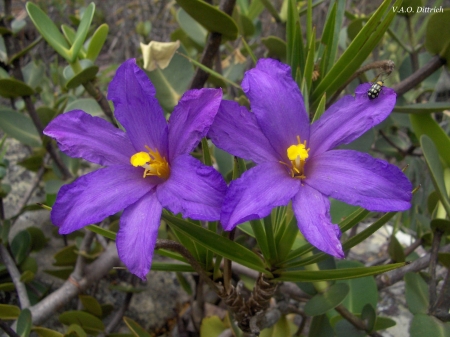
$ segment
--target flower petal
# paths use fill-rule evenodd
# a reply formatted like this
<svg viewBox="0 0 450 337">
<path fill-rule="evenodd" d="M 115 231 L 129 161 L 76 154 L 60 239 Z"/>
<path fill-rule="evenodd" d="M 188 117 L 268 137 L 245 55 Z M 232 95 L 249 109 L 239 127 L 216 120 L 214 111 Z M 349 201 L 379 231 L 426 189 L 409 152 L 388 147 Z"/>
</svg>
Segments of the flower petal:
<svg viewBox="0 0 450 337">
<path fill-rule="evenodd" d="M 161 217 L 162 207 L 157 198 L 155 193 L 148 193 L 139 200 L 125 209 L 120 220 L 120 227 L 117 236 L 116 243 L 119 256 L 130 272 L 145 280 L 150 269 Z"/>
<path fill-rule="evenodd" d="M 258 122 L 263 132 L 272 145 L 283 158 L 286 158 L 286 151 L 289 146 L 297 143 L 297 136 L 300 136 L 302 142 L 309 139 L 309 120 L 308 115 L 305 109 L 303 98 L 298 86 L 292 78 L 290 67 L 278 61 L 271 59 L 260 59 L 255 68 L 246 73 L 242 82 L 242 87 L 250 101 L 251 109 L 255 114 Z"/>
<path fill-rule="evenodd" d="M 306 185 L 302 185 L 298 193 L 293 199 L 292 205 L 298 224 L 300 230 L 308 242 L 320 250 L 326 253 L 339 258 L 343 258 L 344 254 L 340 240 L 340 231 L 339 227 L 331 222 L 330 211 L 330 201 L 318 191 Z"/>
<path fill-rule="evenodd" d="M 238 179 L 231 182 L 222 207 L 221 220 L 222 225 L 225 230 L 231 230 L 237 225 L 246 221 L 262 218 L 270 214 L 272 208 L 279 206 L 287 205 L 291 199 L 298 191 L 300 187 L 301 181 L 291 177 L 285 167 L 279 163 L 268 162 L 259 165 L 247 171 Z"/>
<path fill-rule="evenodd" d="M 396 102 L 396 93 L 391 89 L 384 86 L 378 98 L 370 100 L 366 93 L 372 84 L 366 83 L 357 87 L 354 97 L 350 95 L 345 96 L 329 108 L 321 117 L 321 118 L 311 125 L 311 131 L 310 146 L 311 150 L 310 155 L 313 156 L 334 148 L 342 144 L 348 144 L 359 137 L 372 127 L 380 123 L 390 114 L 394 107 Z"/>
<path fill-rule="evenodd" d="M 269 161 L 278 161 L 281 159 L 273 148 L 269 141 L 262 132 L 256 120 L 254 113 L 250 112 L 244 107 L 233 101 L 224 101 L 221 102 L 219 110 L 213 123 L 209 131 L 208 135 L 216 146 L 236 156 L 253 161 L 256 163 L 261 163 Z"/>
<path fill-rule="evenodd" d="M 115 108 L 115 115 L 117 119 L 123 126 L 127 132 L 127 134 L 137 152 L 146 150 L 145 146 L 148 146 L 154 150 L 157 149 L 159 153 L 167 158 L 167 149 L 168 135 L 167 123 L 162 109 L 155 97 L 156 92 L 154 87 L 145 73 L 136 64 L 135 59 L 130 59 L 123 63 L 117 70 L 116 74 L 110 84 L 108 91 L 108 99 L 113 101 Z"/>
<path fill-rule="evenodd" d="M 170 178 L 164 183 L 159 185 L 157 189 L 157 195 L 158 199 L 164 208 L 168 208 L 172 213 L 181 213 L 183 217 L 187 217 L 198 220 L 207 220 L 209 221 L 218 220 L 220 216 L 220 211 L 227 186 L 222 176 L 213 167 L 207 166 L 189 155 L 180 155 L 172 162 Z"/>
<path fill-rule="evenodd" d="M 190 90 L 185 93 L 172 113 L 169 120 L 169 160 L 171 161 L 180 154 L 186 154 L 192 151 L 202 138 L 205 137 L 217 113 L 222 97 L 222 93 L 221 89 L 202 89 L 198 90 Z"/>
<path fill-rule="evenodd" d="M 98 222 L 109 216 L 118 212 L 135 202 L 154 187 L 150 180 L 142 177 L 142 170 L 135 168 L 130 165 L 116 165 L 100 169 L 80 177 L 70 184 L 62 186 L 58 193 L 56 201 L 51 212 L 51 220 L 56 226 L 60 227 L 59 234 L 68 234 L 85 226 L 91 224 Z"/>
<path fill-rule="evenodd" d="M 129 163 L 129 158 L 136 152 L 125 133 L 108 122 L 101 118 L 92 116 L 80 110 L 75 110 L 63 114 L 54 119 L 44 130 L 44 134 L 55 139 L 63 152 L 72 157 L 82 158 L 94 163 L 106 166 Z"/>
<path fill-rule="evenodd" d="M 412 185 L 399 168 L 379 159 L 374 158 L 367 154 L 351 150 L 333 150 L 314 157 L 306 164 L 305 171 L 306 178 L 305 183 L 326 195 L 350 204 L 360 206 L 372 211 L 386 212 L 391 211 L 403 211 L 409 209 L 412 196 Z"/>
</svg>

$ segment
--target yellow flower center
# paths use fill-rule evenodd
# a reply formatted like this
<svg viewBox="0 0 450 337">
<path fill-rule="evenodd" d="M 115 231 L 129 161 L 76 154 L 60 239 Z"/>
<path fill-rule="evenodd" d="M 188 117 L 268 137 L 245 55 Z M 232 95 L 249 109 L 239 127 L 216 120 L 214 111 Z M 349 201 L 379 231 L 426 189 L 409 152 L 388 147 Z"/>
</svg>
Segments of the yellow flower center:
<svg viewBox="0 0 450 337">
<path fill-rule="evenodd" d="M 287 158 L 291 161 L 291 165 L 287 164 L 283 162 L 282 163 L 290 167 L 291 175 L 293 178 L 304 179 L 307 177 L 304 174 L 304 167 L 306 160 L 309 156 L 308 152 L 310 149 L 306 147 L 306 139 L 302 144 L 299 136 L 297 136 L 297 144 L 292 145 L 288 147 L 287 152 Z"/>
<path fill-rule="evenodd" d="M 145 169 L 143 176 L 144 178 L 147 176 L 157 176 L 163 179 L 167 179 L 170 175 L 170 168 L 168 163 L 166 159 L 159 154 L 158 150 L 153 150 L 147 146 L 145 146 L 149 152 L 139 152 L 131 156 L 130 163 L 135 167 L 141 166 Z"/>
</svg>

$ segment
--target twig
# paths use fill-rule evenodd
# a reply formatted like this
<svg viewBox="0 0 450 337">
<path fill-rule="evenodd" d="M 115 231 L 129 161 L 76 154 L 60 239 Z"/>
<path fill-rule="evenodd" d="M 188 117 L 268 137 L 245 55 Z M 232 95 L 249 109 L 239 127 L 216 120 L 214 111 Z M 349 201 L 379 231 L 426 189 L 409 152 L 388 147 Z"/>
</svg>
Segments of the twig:
<svg viewBox="0 0 450 337">
<path fill-rule="evenodd" d="M 404 275 L 409 272 L 415 272 L 419 271 L 428 267 L 430 262 L 430 255 L 429 253 L 423 257 L 418 259 L 407 265 L 401 268 L 387 272 L 377 277 L 376 281 L 378 289 L 382 289 L 394 284 L 399 281 L 403 279 Z M 450 243 L 440 249 L 440 252 L 450 252 Z"/>
<path fill-rule="evenodd" d="M 434 231 L 433 240 L 430 255 L 429 272 L 431 276 L 429 286 L 429 296 L 430 310 L 435 304 L 437 294 L 436 289 L 437 284 L 436 279 L 436 266 L 438 257 L 438 253 L 443 232 L 438 229 Z"/>
<path fill-rule="evenodd" d="M 168 249 L 177 252 L 183 256 L 193 268 L 203 279 L 211 288 L 211 289 L 217 293 L 222 292 L 214 281 L 210 279 L 199 263 L 191 254 L 186 248 L 179 243 L 174 241 L 163 239 L 157 239 L 155 249 L 161 249 L 159 248 Z"/>
<path fill-rule="evenodd" d="M 416 72 L 415 72 L 410 76 L 404 80 L 397 84 L 392 87 L 399 97 L 420 83 L 426 78 L 431 75 L 436 71 L 442 66 L 446 64 L 446 60 L 442 59 L 437 55 L 436 55 L 425 65 Z"/>
<path fill-rule="evenodd" d="M 381 335 L 376 332 L 371 332 L 370 334 L 367 330 L 367 325 L 361 319 L 354 315 L 346 308 L 341 304 L 334 308 L 338 313 L 350 323 L 358 329 L 361 330 L 368 332 L 369 335 L 373 337 L 382 337 Z"/>
<path fill-rule="evenodd" d="M 6 248 L 3 244 L 0 244 L 0 255 L 2 258 L 3 262 L 7 269 L 10 275 L 17 292 L 19 299 L 21 308 L 24 309 L 29 307 L 30 303 L 25 285 L 24 283 L 20 281 L 20 273 L 14 261 Z"/>
<path fill-rule="evenodd" d="M 83 84 L 83 86 L 88 93 L 97 101 L 102 110 L 111 122 L 117 127 L 118 127 L 117 123 L 115 119 L 112 111 L 107 99 L 106 98 L 103 94 L 102 91 L 93 84 L 91 80 L 88 82 Z"/>
<path fill-rule="evenodd" d="M 4 332 L 5 330 L 6 334 L 10 336 L 11 337 L 20 337 L 7 323 L 0 319 L 0 327 Z"/>
<path fill-rule="evenodd" d="M 209 34 L 208 40 L 201 59 L 201 63 L 209 68 L 213 66 L 214 59 L 219 49 L 221 42 L 223 36 L 219 33 L 213 32 Z M 209 74 L 203 70 L 198 67 L 189 89 L 199 89 L 203 87 L 209 76 Z M 222 0 L 219 7 L 222 11 L 231 16 L 236 0 Z"/>
<path fill-rule="evenodd" d="M 440 295 L 434 306 L 430 307 L 430 314 L 435 316 L 441 320 L 445 322 L 450 321 L 450 316 L 449 312 L 450 306 L 450 270 L 448 270 L 441 290 Z"/>
<path fill-rule="evenodd" d="M 124 301 L 119 309 L 114 316 L 105 329 L 105 334 L 111 333 L 117 326 L 122 320 L 123 317 L 125 313 L 128 308 L 134 293 L 132 292 L 127 292 Z"/>
</svg>

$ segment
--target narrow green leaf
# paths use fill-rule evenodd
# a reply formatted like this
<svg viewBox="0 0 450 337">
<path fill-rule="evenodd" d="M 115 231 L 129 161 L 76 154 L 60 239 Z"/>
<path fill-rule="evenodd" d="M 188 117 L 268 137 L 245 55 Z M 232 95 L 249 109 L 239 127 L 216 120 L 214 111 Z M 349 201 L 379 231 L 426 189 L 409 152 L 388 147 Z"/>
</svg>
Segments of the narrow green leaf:
<svg viewBox="0 0 450 337">
<path fill-rule="evenodd" d="M 87 46 L 86 58 L 94 62 L 97 58 L 106 40 L 109 30 L 109 26 L 105 23 L 101 25 L 100 25 L 94 33 L 91 39 L 90 39 L 88 47 Z"/>
<path fill-rule="evenodd" d="M 339 305 L 345 298 L 349 292 L 349 288 L 347 284 L 341 283 L 339 284 L 335 284 L 330 287 L 323 293 L 318 294 L 312 297 L 306 304 L 304 308 L 305 314 L 309 316 L 318 316 L 323 314 Z"/>
<path fill-rule="evenodd" d="M 14 305 L 0 304 L 0 319 L 5 320 L 14 320 L 18 318 L 20 314 L 20 308 Z"/>
<path fill-rule="evenodd" d="M 153 261 L 151 266 L 151 270 L 156 271 L 160 271 L 181 272 L 195 272 L 195 271 L 191 266 L 187 264 L 175 263 L 169 263 L 157 262 Z"/>
<path fill-rule="evenodd" d="M 312 82 L 312 77 L 314 69 L 315 49 L 315 41 L 316 41 L 315 37 L 316 33 L 315 28 L 313 28 L 311 33 L 312 35 L 308 49 L 304 73 L 304 77 L 303 77 L 306 82 L 306 83 L 308 90 L 311 88 Z M 305 94 L 305 98 L 309 96 Z"/>
<path fill-rule="evenodd" d="M 203 1 L 195 0 L 176 0 L 179 5 L 193 18 L 210 32 L 220 33 L 225 39 L 232 40 L 236 40 L 238 33 L 238 28 L 235 22 L 230 16 L 211 5 Z"/>
<path fill-rule="evenodd" d="M 73 310 L 71 311 L 67 311 L 61 314 L 58 319 L 62 324 L 69 325 L 74 324 L 78 324 L 88 333 L 97 333 L 103 331 L 105 327 L 103 323 L 100 319 L 89 313 L 82 311 L 77 311 Z"/>
<path fill-rule="evenodd" d="M 86 228 L 93 232 L 101 235 L 107 238 L 115 241 L 116 240 L 116 236 L 117 234 L 112 231 L 108 230 L 98 226 L 99 225 L 90 225 L 86 226 Z"/>
<path fill-rule="evenodd" d="M 201 227 L 187 221 L 168 214 L 167 212 L 163 212 L 162 218 L 172 227 L 173 227 L 180 231 L 198 244 L 226 258 L 244 265 L 250 268 L 269 275 L 271 273 L 266 270 L 263 262 L 258 255 L 237 243 Z"/>
<path fill-rule="evenodd" d="M 291 67 L 292 75 L 294 79 L 298 69 L 302 69 L 305 62 L 305 56 L 304 47 L 300 25 L 299 20 L 299 14 L 297 9 L 297 5 L 295 0 L 288 0 L 288 13 L 286 25 L 286 46 L 287 62 Z"/>
<path fill-rule="evenodd" d="M 42 39 L 42 36 L 37 37 L 32 43 L 28 44 L 25 48 L 22 49 L 18 52 L 14 54 L 9 58 L 7 62 L 8 64 L 12 64 L 15 60 L 21 58 L 34 48 L 36 46 L 37 46 Z"/>
<path fill-rule="evenodd" d="M 28 337 L 30 333 L 32 325 L 32 318 L 31 313 L 29 309 L 23 309 L 20 314 L 17 321 L 17 334 L 21 337 Z"/>
<path fill-rule="evenodd" d="M 412 114 L 409 116 L 412 126 L 417 138 L 420 139 L 422 135 L 427 135 L 434 143 L 438 151 L 439 155 L 448 168 L 450 166 L 450 151 L 447 149 L 450 149 L 450 138 L 445 132 L 433 118 L 430 114 L 426 114 L 414 115 Z"/>
<path fill-rule="evenodd" d="M 286 259 L 297 237 L 298 231 L 297 221 L 294 215 L 290 221 L 284 225 L 284 231 L 277 242 L 278 256 L 281 263 Z"/>
<path fill-rule="evenodd" d="M 123 317 L 123 320 L 134 336 L 139 337 L 153 337 L 148 333 L 146 332 L 144 328 L 143 328 L 136 322 L 130 318 L 126 317 Z"/>
<path fill-rule="evenodd" d="M 394 233 L 391 236 L 388 248 L 388 251 L 389 255 L 394 262 L 404 262 L 405 260 L 405 256 L 403 247 L 401 245 L 397 239 Z"/>
<path fill-rule="evenodd" d="M 5 133 L 14 138 L 18 140 L 22 143 L 34 147 L 38 147 L 42 145 L 41 138 L 38 132 L 31 119 L 27 116 L 9 108 L 4 107 L 0 105 L 0 127 Z"/>
<path fill-rule="evenodd" d="M 59 53 L 65 59 L 70 62 L 71 58 L 69 52 L 69 46 L 66 40 L 57 27 L 49 17 L 36 5 L 31 2 L 27 2 L 26 7 L 27 12 L 35 26 L 40 33 L 43 37 L 55 51 Z"/>
<path fill-rule="evenodd" d="M 425 314 L 428 312 L 429 302 L 429 294 L 428 285 L 420 275 L 416 273 L 409 272 L 405 274 L 404 278 L 405 282 L 405 296 L 408 307 L 412 314 L 418 314 L 422 313 Z"/>
<path fill-rule="evenodd" d="M 313 118 L 312 122 L 314 122 L 318 120 L 323 114 L 325 112 L 326 104 L 326 93 L 324 93 L 319 103 Z"/>
<path fill-rule="evenodd" d="M 369 267 L 351 268 L 330 270 L 308 271 L 304 270 L 298 271 L 293 271 L 281 272 L 279 276 L 273 279 L 273 281 L 281 281 L 304 282 L 327 281 L 349 279 L 374 275 L 382 273 L 405 266 L 407 263 L 397 263 L 388 265 Z"/>
<path fill-rule="evenodd" d="M 446 102 L 426 102 L 428 103 L 415 104 L 400 106 L 396 105 L 394 108 L 393 112 L 399 113 L 416 114 L 424 114 L 428 113 L 441 112 L 445 110 L 450 110 L 450 104 Z"/>
<path fill-rule="evenodd" d="M 261 220 L 257 219 L 259 220 L 250 220 L 250 224 L 253 232 L 254 237 L 255 237 L 262 254 L 266 261 L 270 258 L 270 250 L 268 245 L 267 238 L 265 231 L 264 226 Z"/>
<path fill-rule="evenodd" d="M 261 2 L 268 11 L 272 16 L 275 20 L 275 21 L 279 23 L 282 22 L 277 10 L 275 8 L 271 0 L 260 0 Z"/>
<path fill-rule="evenodd" d="M 78 57 L 78 55 L 86 39 L 93 17 L 95 10 L 95 5 L 92 1 L 87 7 L 84 12 L 79 25 L 72 45 L 69 52 L 69 56 L 70 58 L 69 63 L 73 63 Z"/>
<path fill-rule="evenodd" d="M 444 208 L 448 215 L 450 215 L 450 203 L 444 180 L 444 174 L 436 147 L 432 140 L 426 135 L 422 135 L 420 138 L 420 141 L 427 165 L 430 171 L 434 187 L 438 193 L 442 204 Z"/>
</svg>

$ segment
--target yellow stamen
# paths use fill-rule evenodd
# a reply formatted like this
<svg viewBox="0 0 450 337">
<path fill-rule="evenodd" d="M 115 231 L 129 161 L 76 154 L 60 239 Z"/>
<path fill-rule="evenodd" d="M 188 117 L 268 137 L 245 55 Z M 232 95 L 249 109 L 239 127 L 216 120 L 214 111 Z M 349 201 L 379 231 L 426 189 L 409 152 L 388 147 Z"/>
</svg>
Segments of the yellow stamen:
<svg viewBox="0 0 450 337">
<path fill-rule="evenodd" d="M 303 179 L 307 177 L 304 174 L 304 167 L 306 160 L 309 156 L 308 152 L 310 149 L 306 147 L 306 139 L 302 144 L 299 136 L 297 136 L 297 144 L 291 145 L 287 150 L 287 158 L 291 161 L 291 165 L 284 163 L 285 165 L 290 166 L 291 172 L 291 177 L 295 178 Z"/>
<path fill-rule="evenodd" d="M 158 150 L 153 150 L 147 146 L 145 146 L 149 152 L 139 152 L 131 156 L 130 161 L 131 164 L 136 167 L 140 166 L 145 169 L 143 176 L 144 178 L 147 176 L 157 176 L 161 178 L 166 179 L 170 176 L 170 168 L 168 163 L 166 159 L 159 154 Z"/>
</svg>

